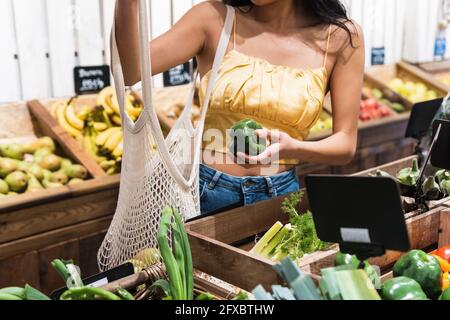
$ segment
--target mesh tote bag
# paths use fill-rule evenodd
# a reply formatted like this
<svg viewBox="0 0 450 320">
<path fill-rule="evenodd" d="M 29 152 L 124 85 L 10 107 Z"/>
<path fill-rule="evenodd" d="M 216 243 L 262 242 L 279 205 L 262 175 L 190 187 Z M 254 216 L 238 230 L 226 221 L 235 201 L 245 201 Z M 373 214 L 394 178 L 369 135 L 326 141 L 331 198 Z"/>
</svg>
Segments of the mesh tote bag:
<svg viewBox="0 0 450 320">
<path fill-rule="evenodd" d="M 221 63 L 227 49 L 234 20 L 234 9 L 227 6 L 227 15 L 217 49 L 205 98 L 202 106 L 200 119 L 196 128 L 194 128 L 190 117 L 195 87 L 195 80 L 186 102 L 185 108 L 174 126 L 166 138 L 164 138 L 152 101 L 151 63 L 149 46 L 148 17 L 147 0 L 139 0 L 139 19 L 141 62 L 141 69 L 144 109 L 139 119 L 134 123 L 125 111 L 125 85 L 116 40 L 114 24 L 111 36 L 112 68 L 122 120 L 122 126 L 124 135 L 121 180 L 117 209 L 107 234 L 98 253 L 98 262 L 101 271 L 108 270 L 125 262 L 142 250 L 157 247 L 156 238 L 162 210 L 167 205 L 178 209 L 185 220 L 200 215 L 199 186 L 199 165 L 201 157 L 201 145 L 205 118 L 211 95 Z"/>
</svg>

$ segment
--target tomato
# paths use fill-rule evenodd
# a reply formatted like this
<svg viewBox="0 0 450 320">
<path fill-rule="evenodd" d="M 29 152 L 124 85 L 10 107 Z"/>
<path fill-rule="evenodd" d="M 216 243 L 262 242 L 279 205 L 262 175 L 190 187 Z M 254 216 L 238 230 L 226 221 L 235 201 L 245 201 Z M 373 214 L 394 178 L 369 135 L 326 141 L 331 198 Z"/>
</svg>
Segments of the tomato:
<svg viewBox="0 0 450 320">
<path fill-rule="evenodd" d="M 438 249 L 430 253 L 432 254 L 440 257 L 450 263 L 450 246 L 445 246 L 443 247 Z"/>
</svg>

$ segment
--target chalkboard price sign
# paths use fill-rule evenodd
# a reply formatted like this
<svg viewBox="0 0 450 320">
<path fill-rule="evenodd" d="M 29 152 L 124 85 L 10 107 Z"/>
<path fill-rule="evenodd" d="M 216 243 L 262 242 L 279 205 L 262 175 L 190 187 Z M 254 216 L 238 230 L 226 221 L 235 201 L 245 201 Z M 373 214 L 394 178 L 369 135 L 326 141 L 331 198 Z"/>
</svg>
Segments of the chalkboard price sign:
<svg viewBox="0 0 450 320">
<path fill-rule="evenodd" d="M 385 62 L 385 47 L 380 47 L 376 48 L 372 48 L 371 57 L 371 64 L 374 65 L 383 65 Z"/>
<path fill-rule="evenodd" d="M 101 66 L 86 66 L 84 67 L 80 66 L 74 68 L 74 76 L 75 92 L 79 95 L 97 93 L 107 86 L 110 86 L 110 69 L 108 65 L 103 65 Z"/>
<path fill-rule="evenodd" d="M 192 70 L 191 66 L 191 62 L 187 62 L 183 64 L 169 70 L 163 73 L 163 79 L 164 85 L 165 87 L 176 86 L 190 83 L 192 81 L 191 70 Z"/>
</svg>

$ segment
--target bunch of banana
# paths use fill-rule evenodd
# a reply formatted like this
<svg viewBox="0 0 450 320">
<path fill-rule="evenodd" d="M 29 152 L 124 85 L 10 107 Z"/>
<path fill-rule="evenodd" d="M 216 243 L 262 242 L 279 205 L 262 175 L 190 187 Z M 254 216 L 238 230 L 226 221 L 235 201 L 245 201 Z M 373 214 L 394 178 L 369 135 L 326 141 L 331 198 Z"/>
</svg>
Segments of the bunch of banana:
<svg viewBox="0 0 450 320">
<path fill-rule="evenodd" d="M 89 153 L 108 175 L 112 175 L 120 172 L 120 165 L 122 152 L 118 152 L 120 143 L 120 150 L 122 150 L 122 141 L 123 135 L 120 127 L 113 127 L 106 130 L 104 132 L 98 133 L 95 129 L 93 125 L 88 125 L 84 131 L 83 148 Z M 99 144 L 98 142 L 102 142 L 104 144 Z"/>
<path fill-rule="evenodd" d="M 115 91 L 112 87 L 107 87 L 101 91 L 98 95 L 96 104 L 103 107 L 113 123 L 116 125 L 121 126 L 121 118 L 118 100 Z M 125 105 L 126 111 L 130 118 L 134 121 L 136 121 L 142 112 L 143 106 L 142 100 L 140 98 L 136 93 L 130 90 L 126 94 Z"/>
<path fill-rule="evenodd" d="M 82 139 L 82 132 L 84 128 L 84 120 L 76 114 L 74 108 L 72 104 L 73 98 L 67 101 L 58 101 L 54 103 L 51 107 L 51 113 L 53 117 L 57 119 L 60 125 L 72 136 L 79 141 L 83 140 Z"/>
</svg>

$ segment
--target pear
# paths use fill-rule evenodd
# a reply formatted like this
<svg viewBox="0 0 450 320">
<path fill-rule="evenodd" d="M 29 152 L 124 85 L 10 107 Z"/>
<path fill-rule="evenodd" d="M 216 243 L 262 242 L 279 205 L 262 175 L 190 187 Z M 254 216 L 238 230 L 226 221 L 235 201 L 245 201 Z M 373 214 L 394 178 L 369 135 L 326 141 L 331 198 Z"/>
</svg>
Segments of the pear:
<svg viewBox="0 0 450 320">
<path fill-rule="evenodd" d="M 63 184 L 64 185 L 68 183 L 69 179 L 67 175 L 62 172 L 55 172 L 51 174 L 50 182 Z"/>
<path fill-rule="evenodd" d="M 46 180 L 43 181 L 43 186 L 47 189 L 53 189 L 63 187 L 64 185 L 60 183 L 51 182 Z"/>
<path fill-rule="evenodd" d="M 1 156 L 17 160 L 22 160 L 24 156 L 25 152 L 25 148 L 20 144 L 9 144 L 5 145 L 0 145 L 0 154 Z"/>
<path fill-rule="evenodd" d="M 34 162 L 36 163 L 40 163 L 42 160 L 44 158 L 49 155 L 53 154 L 52 150 L 48 148 L 40 148 L 33 154 L 34 158 Z"/>
<path fill-rule="evenodd" d="M 61 167 L 61 159 L 60 157 L 53 154 L 51 154 L 46 156 L 39 162 L 39 164 L 41 168 L 49 170 L 53 172 L 58 171 Z"/>
<path fill-rule="evenodd" d="M 84 182 L 82 179 L 76 178 L 74 178 L 70 180 L 67 185 L 70 186 L 74 186 Z"/>
<path fill-rule="evenodd" d="M 70 179 L 76 178 L 81 179 L 86 179 L 88 174 L 86 168 L 80 165 L 72 165 L 62 169 L 61 172 L 65 173 Z"/>
<path fill-rule="evenodd" d="M 62 169 L 70 166 L 73 164 L 71 160 L 66 158 L 62 158 L 61 163 L 61 167 Z"/>
<path fill-rule="evenodd" d="M 31 193 L 41 191 L 44 189 L 42 185 L 40 183 L 38 179 L 34 175 L 30 174 L 28 176 L 28 186 L 26 190 L 27 193 Z"/>
<path fill-rule="evenodd" d="M 52 172 L 48 170 L 44 169 L 42 169 L 43 171 L 43 180 L 51 181 L 49 180 L 51 180 Z"/>
<path fill-rule="evenodd" d="M 0 179 L 0 193 L 1 195 L 5 195 L 8 194 L 9 190 L 9 186 L 4 180 Z"/>
<path fill-rule="evenodd" d="M 44 171 L 41 167 L 36 164 L 32 164 L 28 170 L 27 172 L 35 177 L 40 181 L 42 181 L 44 178 Z"/>
<path fill-rule="evenodd" d="M 9 185 L 11 191 L 13 192 L 22 193 L 26 190 L 28 183 L 28 176 L 24 173 L 20 171 L 14 171 L 5 178 L 5 182 Z"/>
<path fill-rule="evenodd" d="M 15 160 L 7 158 L 0 158 L 0 178 L 4 178 L 11 173 L 17 170 L 18 164 L 17 160 Z"/>
<path fill-rule="evenodd" d="M 49 137 L 42 137 L 24 146 L 26 153 L 34 154 L 37 150 L 44 148 L 51 150 L 52 154 L 55 150 L 55 144 L 53 140 Z"/>
<path fill-rule="evenodd" d="M 19 161 L 17 167 L 17 171 L 21 171 L 25 173 L 27 173 L 30 168 L 31 168 L 32 164 L 28 162 L 24 161 Z"/>
</svg>

